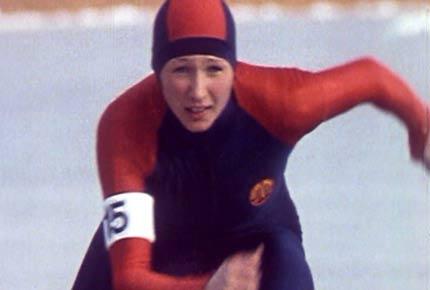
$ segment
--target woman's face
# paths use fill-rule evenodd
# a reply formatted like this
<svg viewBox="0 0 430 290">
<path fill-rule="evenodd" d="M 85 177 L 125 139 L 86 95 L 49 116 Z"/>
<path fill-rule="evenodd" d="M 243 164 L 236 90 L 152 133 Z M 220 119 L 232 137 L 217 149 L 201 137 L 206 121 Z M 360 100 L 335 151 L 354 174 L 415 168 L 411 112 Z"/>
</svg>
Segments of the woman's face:
<svg viewBox="0 0 430 290">
<path fill-rule="evenodd" d="M 219 116 L 225 107 L 231 95 L 234 75 L 232 66 L 225 59 L 206 55 L 191 55 L 171 59 L 166 63 L 161 71 L 160 75 L 162 91 L 169 107 L 185 128 L 192 132 L 202 132 L 210 128 L 214 122 Z"/>
</svg>

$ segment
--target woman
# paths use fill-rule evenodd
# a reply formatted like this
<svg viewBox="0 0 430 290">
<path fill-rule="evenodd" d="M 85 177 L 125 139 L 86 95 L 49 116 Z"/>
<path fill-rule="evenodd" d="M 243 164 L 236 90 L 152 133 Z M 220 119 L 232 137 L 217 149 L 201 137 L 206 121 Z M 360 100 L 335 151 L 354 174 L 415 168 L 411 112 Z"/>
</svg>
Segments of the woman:
<svg viewBox="0 0 430 290">
<path fill-rule="evenodd" d="M 203 289 L 215 271 L 229 265 L 229 257 L 248 251 L 261 253 L 261 277 L 256 274 L 259 289 L 313 290 L 312 278 L 304 255 L 299 218 L 283 177 L 288 157 L 297 142 L 320 124 L 366 101 L 396 115 L 408 128 L 411 156 L 429 167 L 429 129 L 428 108 L 399 77 L 371 58 L 364 58 L 316 73 L 296 69 L 267 67 L 248 64 L 236 60 L 234 21 L 226 4 L 219 0 L 171 0 L 165 2 L 159 11 L 155 22 L 152 57 L 154 73 L 129 89 L 113 102 L 103 114 L 98 131 L 98 165 L 105 201 L 104 239 L 109 252 L 111 271 L 102 244 L 101 229 L 96 234 L 73 289 L 110 289 L 110 277 L 112 273 L 113 289 Z M 212 284 L 213 278 L 208 287 L 214 289 L 225 289 Z"/>
</svg>

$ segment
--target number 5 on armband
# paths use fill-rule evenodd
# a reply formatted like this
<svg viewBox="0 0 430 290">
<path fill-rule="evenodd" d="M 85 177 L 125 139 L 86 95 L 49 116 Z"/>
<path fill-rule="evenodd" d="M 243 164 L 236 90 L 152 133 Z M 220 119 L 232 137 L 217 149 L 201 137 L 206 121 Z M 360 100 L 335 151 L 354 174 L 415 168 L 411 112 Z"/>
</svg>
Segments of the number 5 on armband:
<svg viewBox="0 0 430 290">
<path fill-rule="evenodd" d="M 153 242 L 155 238 L 153 216 L 153 199 L 150 195 L 143 193 L 123 193 L 107 198 L 104 203 L 105 214 L 103 220 L 103 228 L 106 248 L 108 248 L 115 242 L 121 239 L 128 238 L 143 238 Z"/>
<path fill-rule="evenodd" d="M 114 234 L 119 234 L 125 230 L 127 226 L 128 220 L 127 214 L 123 211 L 125 202 L 123 201 L 117 201 L 106 207 L 105 211 L 105 215 L 103 220 L 103 224 L 105 236 L 105 239 L 111 239 Z"/>
</svg>

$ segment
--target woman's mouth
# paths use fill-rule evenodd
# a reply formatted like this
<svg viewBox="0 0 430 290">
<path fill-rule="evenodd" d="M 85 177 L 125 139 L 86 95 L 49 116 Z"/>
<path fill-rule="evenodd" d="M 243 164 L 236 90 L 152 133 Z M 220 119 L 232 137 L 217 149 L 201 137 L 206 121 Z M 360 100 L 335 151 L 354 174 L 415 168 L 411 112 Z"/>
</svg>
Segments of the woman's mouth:
<svg viewBox="0 0 430 290">
<path fill-rule="evenodd" d="M 192 106 L 190 107 L 186 107 L 185 109 L 193 121 L 197 121 L 202 120 L 207 112 L 211 107 L 212 106 Z"/>
</svg>

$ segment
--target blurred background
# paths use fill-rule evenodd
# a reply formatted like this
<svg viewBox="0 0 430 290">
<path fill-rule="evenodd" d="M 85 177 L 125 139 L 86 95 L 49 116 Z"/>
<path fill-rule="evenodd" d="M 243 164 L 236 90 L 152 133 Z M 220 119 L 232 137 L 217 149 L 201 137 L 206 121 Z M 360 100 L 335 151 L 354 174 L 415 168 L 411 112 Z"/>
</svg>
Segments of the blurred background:
<svg viewBox="0 0 430 290">
<path fill-rule="evenodd" d="M 53 10 L 60 10 L 64 9 L 69 10 L 76 10 L 88 7 L 100 8 L 124 5 L 131 5 L 139 7 L 156 7 L 162 3 L 162 0 L 73 0 L 75 1 L 67 0 L 17 0 L 0 0 L 0 6 L 3 11 L 36 10 L 46 11 Z M 282 6 L 293 7 L 305 7 L 317 3 L 322 3 L 339 5 L 347 7 L 358 3 L 363 4 L 376 4 L 389 1 L 371 0 L 327 0 L 325 1 L 309 0 L 231 0 L 226 0 L 227 3 L 232 4 L 259 5 L 265 5 L 269 3 L 275 3 Z M 392 0 L 388 2 L 392 2 L 398 4 L 417 4 L 421 5 L 426 3 L 426 0 Z"/>
<path fill-rule="evenodd" d="M 95 161 L 95 135 L 98 119 L 109 102 L 126 88 L 150 72 L 150 55 L 152 23 L 159 1 L 24 1 L 0 0 L 0 173 L 1 191 L 0 218 L 2 222 L 0 240 L 0 289 L 70 289 L 94 230 L 102 218 L 102 202 Z M 305 248 L 317 289 L 334 289 L 423 290 L 430 289 L 430 203 L 427 173 L 409 158 L 406 132 L 400 121 L 366 104 L 322 125 L 300 142 L 290 158 L 286 178 L 299 211 L 303 227 Z M 237 22 L 239 58 L 248 62 L 295 67 L 316 71 L 365 55 L 372 55 L 396 71 L 426 100 L 430 100 L 430 3 L 426 1 L 340 1 L 230 1 Z"/>
</svg>

